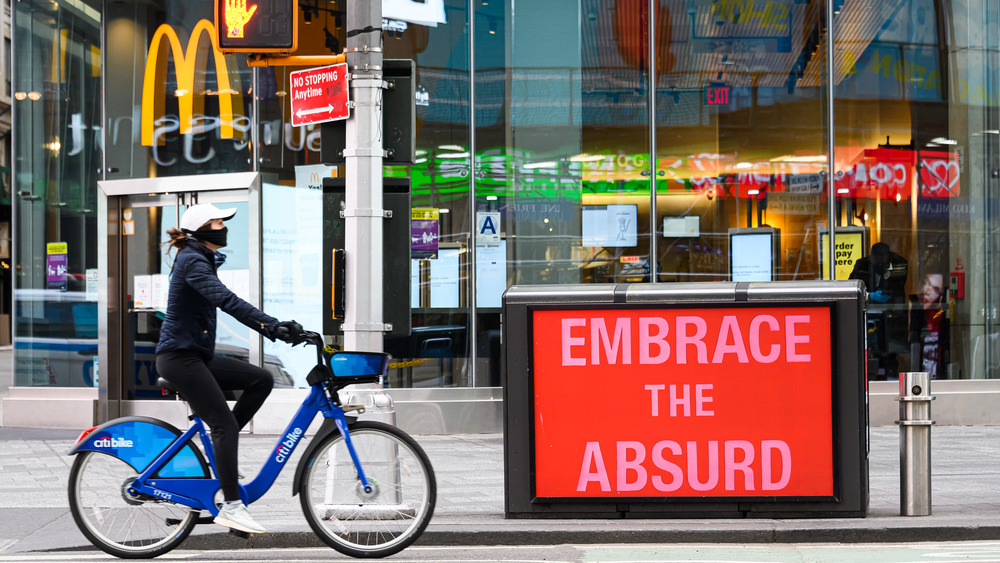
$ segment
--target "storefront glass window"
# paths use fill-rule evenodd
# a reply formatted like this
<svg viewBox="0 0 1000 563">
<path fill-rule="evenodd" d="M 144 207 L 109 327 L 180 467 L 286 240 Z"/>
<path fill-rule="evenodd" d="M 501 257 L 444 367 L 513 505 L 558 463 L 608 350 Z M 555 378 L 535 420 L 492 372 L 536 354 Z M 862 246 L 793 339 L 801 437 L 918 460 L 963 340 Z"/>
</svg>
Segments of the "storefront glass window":
<svg viewBox="0 0 1000 563">
<path fill-rule="evenodd" d="M 211 2 L 156 2 L 152 3 L 106 3 L 108 45 L 105 102 L 107 116 L 107 179 L 153 177 L 250 171 L 251 73 L 244 56 L 225 56 L 213 49 L 215 30 Z"/>
<path fill-rule="evenodd" d="M 862 228 L 872 244 L 854 264 L 854 275 L 875 291 L 869 311 L 869 376 L 873 379 L 895 379 L 901 371 L 928 371 L 934 379 L 997 378 L 996 278 L 996 202 L 989 189 L 996 184 L 998 133 L 997 119 L 998 9 L 996 3 L 972 1 L 903 0 L 895 2 L 847 2 L 839 16 L 835 51 L 838 209 L 841 223 Z"/>
<path fill-rule="evenodd" d="M 96 244 L 96 182 L 101 164 L 101 152 L 96 140 L 101 121 L 101 1 L 87 0 L 66 7 L 50 2 L 19 1 L 12 7 L 16 50 L 13 54 L 16 73 L 14 84 L 14 173 L 15 269 L 14 284 L 15 386 L 95 386 L 92 364 L 97 342 L 97 296 L 86 294 L 86 275 L 97 267 Z"/>
<path fill-rule="evenodd" d="M 310 68 L 306 66 L 273 66 L 256 69 L 257 79 L 255 96 L 259 115 L 256 137 L 259 141 L 259 169 L 263 177 L 262 196 L 261 261 L 263 310 L 281 320 L 295 320 L 308 330 L 333 334 L 331 322 L 324 323 L 323 260 L 328 241 L 323 221 L 323 178 L 336 177 L 338 168 L 321 164 L 321 129 L 319 124 L 292 126 L 290 73 Z M 301 3 L 298 23 L 299 37 L 296 55 L 317 56 L 340 54 L 346 44 L 346 2 L 323 2 Z M 307 387 L 306 376 L 317 360 L 312 347 L 290 347 L 285 343 L 264 340 L 264 364 L 277 364 L 288 376 L 293 387 Z"/>
<path fill-rule="evenodd" d="M 868 377 L 891 381 L 902 371 L 927 371 L 940 380 L 1000 377 L 1000 208 L 991 193 L 1000 175 L 999 7 L 984 0 L 834 0 L 834 21 L 820 0 L 553 0 L 538 2 L 444 0 L 415 15 L 383 14 L 384 58 L 414 60 L 416 65 L 416 165 L 386 167 L 385 174 L 410 180 L 411 334 L 386 336 L 384 348 L 395 356 L 389 387 L 499 386 L 500 298 L 505 287 L 527 284 L 826 279 L 862 279 L 870 291 Z M 66 5 L 28 0 L 14 3 L 13 166 L 15 385 L 94 386 L 95 299 L 85 281 L 97 267 L 97 180 L 260 170 L 264 177 L 261 239 L 264 309 L 320 330 L 324 296 L 323 179 L 345 174 L 322 163 L 320 126 L 291 126 L 289 66 L 250 70 L 243 55 L 222 56 L 213 51 L 210 2 L 111 3 L 83 0 Z M 301 3 L 299 55 L 339 54 L 346 45 L 346 2 Z M 305 371 L 312 359 L 267 343 L 264 352 L 293 375 Z M 166 224 L 158 215 L 146 230 L 158 243 Z M 833 68 L 827 66 L 827 30 L 833 25 Z M 832 195 L 826 170 L 831 148 L 834 162 Z M 832 108 L 834 125 L 832 148 L 827 123 Z"/>
<path fill-rule="evenodd" d="M 657 280 L 662 282 L 727 280 L 754 281 L 817 279 L 820 275 L 820 233 L 828 233 L 826 172 L 827 164 L 825 110 L 824 22 L 822 2 L 777 1 L 731 2 L 689 0 L 682 9 L 674 3 L 658 5 L 657 28 L 661 46 L 657 75 L 656 128 Z"/>
<path fill-rule="evenodd" d="M 470 163 L 469 128 L 469 50 L 466 3 L 448 0 L 405 13 L 383 12 L 383 58 L 414 60 L 416 67 L 416 166 L 386 166 L 385 177 L 409 178 L 413 218 L 427 227 L 425 239 L 413 244 L 410 280 L 411 331 L 409 335 L 386 333 L 383 348 L 393 356 L 387 387 L 472 386 L 468 328 L 470 303 L 468 284 Z M 309 329 L 331 328 L 326 333 L 339 334 L 339 324 L 325 319 L 323 264 L 339 239 L 328 231 L 343 228 L 339 215 L 323 212 L 337 197 L 329 186 L 323 189 L 323 178 L 344 177 L 344 170 L 321 164 L 321 128 L 317 126 L 291 127 L 288 97 L 290 75 L 298 67 L 259 69 L 260 168 L 264 175 L 263 237 L 264 310 L 280 318 L 293 317 Z M 346 4 L 336 2 L 302 5 L 298 55 L 325 55 L 341 52 L 346 43 Z M 308 353 L 279 344 L 265 343 L 265 352 L 281 359 L 300 385 L 315 358 Z M 402 253 L 409 242 L 400 241 L 396 248 Z M 410 216 L 392 218 L 410 224 Z M 383 276 L 398 276 L 400 272 L 386 271 Z M 418 211 L 427 219 L 415 218 Z"/>
<path fill-rule="evenodd" d="M 390 370 L 389 385 L 403 387 L 473 386 L 470 325 L 472 305 L 469 278 L 472 237 L 469 206 L 472 175 L 469 110 L 471 70 L 467 2 L 455 0 L 446 0 L 441 3 L 428 3 L 428 7 L 442 8 L 423 12 L 424 23 L 402 20 L 403 14 L 383 13 L 385 57 L 389 59 L 413 59 L 416 65 L 416 166 L 388 169 L 387 175 L 409 176 L 411 188 L 412 224 L 411 251 L 411 287 L 412 327 L 410 336 L 386 335 L 385 350 L 394 356 L 397 367 Z"/>
</svg>

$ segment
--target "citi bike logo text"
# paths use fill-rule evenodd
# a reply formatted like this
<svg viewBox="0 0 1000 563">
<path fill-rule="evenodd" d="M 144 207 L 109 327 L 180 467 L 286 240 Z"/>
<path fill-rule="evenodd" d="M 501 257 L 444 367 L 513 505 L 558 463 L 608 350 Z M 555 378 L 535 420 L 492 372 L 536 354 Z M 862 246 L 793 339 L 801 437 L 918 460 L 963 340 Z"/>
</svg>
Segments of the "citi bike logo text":
<svg viewBox="0 0 1000 563">
<path fill-rule="evenodd" d="M 129 448 L 133 447 L 133 441 L 128 439 L 113 437 L 106 437 L 97 439 L 93 443 L 94 447 L 103 448 L 109 448 L 113 447 L 124 448 Z"/>
<path fill-rule="evenodd" d="M 288 456 L 303 434 L 303 430 L 299 428 L 296 428 L 284 437 L 286 438 L 278 445 L 276 452 L 276 461 L 284 463 Z"/>
</svg>

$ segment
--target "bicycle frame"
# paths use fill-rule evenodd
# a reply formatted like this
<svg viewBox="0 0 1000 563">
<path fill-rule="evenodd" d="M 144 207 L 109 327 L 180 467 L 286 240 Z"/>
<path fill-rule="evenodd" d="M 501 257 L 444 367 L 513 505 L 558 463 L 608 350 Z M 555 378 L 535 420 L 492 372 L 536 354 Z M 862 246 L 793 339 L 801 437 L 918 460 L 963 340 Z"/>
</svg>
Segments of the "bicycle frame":
<svg viewBox="0 0 1000 563">
<path fill-rule="evenodd" d="M 363 405 L 342 404 L 338 392 L 349 385 L 379 383 L 387 372 L 390 356 L 382 352 L 336 351 L 327 346 L 319 333 L 303 331 L 282 338 L 293 344 L 305 343 L 317 346 L 317 363 L 306 377 L 308 393 L 252 481 L 236 484 L 240 499 L 247 505 L 259 500 L 275 482 L 319 412 L 324 418 L 299 458 L 292 482 L 292 496 L 299 495 L 305 520 L 320 539 L 335 550 L 354 557 L 383 557 L 407 548 L 423 533 L 432 515 L 436 497 L 436 481 L 428 456 L 414 439 L 394 426 L 377 421 L 357 421 L 354 417 L 365 412 Z M 177 547 L 198 524 L 213 522 L 219 516 L 219 483 L 213 444 L 203 421 L 197 416 L 184 432 L 163 420 L 141 416 L 125 416 L 84 431 L 67 454 L 85 453 L 73 462 L 68 483 L 70 511 L 82 534 L 102 551 L 123 558 L 154 557 Z M 169 381 L 158 381 L 165 389 L 174 390 Z M 236 522 L 218 521 L 233 530 Z M 204 448 L 197 448 L 196 435 Z"/>
<path fill-rule="evenodd" d="M 308 395 L 281 436 L 272 452 L 255 477 L 245 485 L 239 484 L 240 497 L 247 506 L 262 497 L 271 487 L 304 435 L 317 413 L 322 413 L 324 417 L 333 419 L 344 440 L 365 490 L 369 490 L 370 485 L 361 466 L 350 438 L 347 420 L 342 407 L 331 404 L 321 384 L 312 384 Z M 214 517 L 218 512 L 214 497 L 219 487 L 218 479 L 209 477 L 201 478 L 184 477 L 174 478 L 155 477 L 156 472 L 196 436 L 200 436 L 213 473 L 217 474 L 214 452 L 210 438 L 201 420 L 193 416 L 193 424 L 164 450 L 156 458 L 136 479 L 132 487 L 139 493 L 166 500 L 197 509 L 210 511 Z"/>
</svg>

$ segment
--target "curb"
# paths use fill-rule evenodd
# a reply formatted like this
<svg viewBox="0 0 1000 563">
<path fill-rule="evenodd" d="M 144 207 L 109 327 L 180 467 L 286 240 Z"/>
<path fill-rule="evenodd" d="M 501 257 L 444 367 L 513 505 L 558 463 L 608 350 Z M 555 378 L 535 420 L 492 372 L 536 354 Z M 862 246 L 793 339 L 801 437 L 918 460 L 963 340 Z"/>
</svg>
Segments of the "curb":
<svg viewBox="0 0 1000 563">
<path fill-rule="evenodd" d="M 992 525 L 940 526 L 886 526 L 867 528 L 806 527 L 786 528 L 764 527 L 755 530 L 739 529 L 724 529 L 686 530 L 649 528 L 638 530 L 633 529 L 607 530 L 582 529 L 564 530 L 529 530 L 513 528 L 502 530 L 426 530 L 414 545 L 427 546 L 453 546 L 599 544 L 680 544 L 699 543 L 703 544 L 826 543 L 899 543 L 960 541 L 983 541 L 1000 539 L 1000 523 Z M 189 536 L 179 548 L 189 550 L 223 550 L 327 547 L 312 531 L 278 531 L 244 539 L 222 531 Z M 52 551 L 97 551 L 90 544 L 57 549 Z"/>
</svg>

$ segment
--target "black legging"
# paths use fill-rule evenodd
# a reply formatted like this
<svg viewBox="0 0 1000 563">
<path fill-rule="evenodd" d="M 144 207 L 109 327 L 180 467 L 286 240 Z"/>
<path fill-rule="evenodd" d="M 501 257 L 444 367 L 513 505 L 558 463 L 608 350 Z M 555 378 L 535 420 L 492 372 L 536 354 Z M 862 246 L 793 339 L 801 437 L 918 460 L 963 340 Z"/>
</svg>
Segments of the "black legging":
<svg viewBox="0 0 1000 563">
<path fill-rule="evenodd" d="M 175 385 L 181 396 L 189 405 L 194 413 L 206 423 L 211 431 L 219 483 L 226 501 L 239 500 L 238 485 L 238 432 L 249 422 L 268 396 L 273 386 L 273 377 L 264 369 L 236 359 L 215 356 L 208 363 L 197 353 L 186 350 L 177 350 L 158 354 L 156 362 L 157 374 Z M 223 390 L 243 390 L 232 411 L 228 407 Z"/>
</svg>

